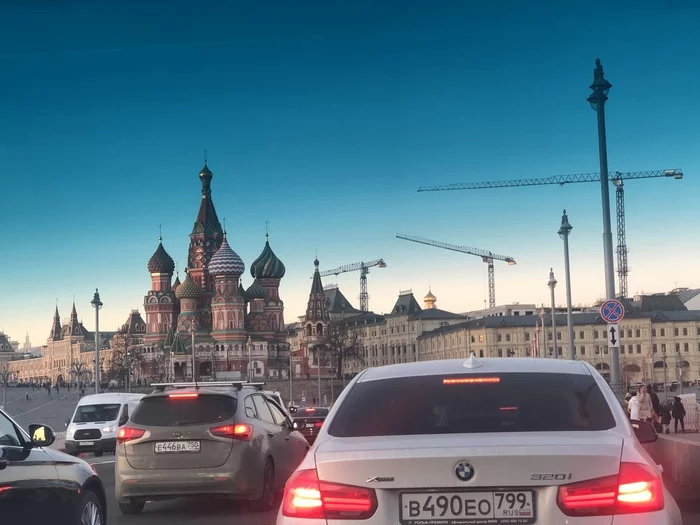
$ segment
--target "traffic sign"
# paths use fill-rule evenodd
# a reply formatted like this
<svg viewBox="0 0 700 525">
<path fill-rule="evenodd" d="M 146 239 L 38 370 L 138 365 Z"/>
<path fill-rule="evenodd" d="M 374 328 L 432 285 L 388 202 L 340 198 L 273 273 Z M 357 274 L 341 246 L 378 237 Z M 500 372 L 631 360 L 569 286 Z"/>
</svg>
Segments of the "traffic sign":
<svg viewBox="0 0 700 525">
<path fill-rule="evenodd" d="M 614 300 L 606 300 L 602 305 L 600 309 L 600 313 L 602 318 L 608 323 L 616 323 L 623 319 L 625 314 L 625 309 L 621 302 Z"/>
<path fill-rule="evenodd" d="M 608 346 L 611 347 L 619 347 L 619 329 L 618 324 L 608 324 L 606 329 L 607 334 Z"/>
</svg>

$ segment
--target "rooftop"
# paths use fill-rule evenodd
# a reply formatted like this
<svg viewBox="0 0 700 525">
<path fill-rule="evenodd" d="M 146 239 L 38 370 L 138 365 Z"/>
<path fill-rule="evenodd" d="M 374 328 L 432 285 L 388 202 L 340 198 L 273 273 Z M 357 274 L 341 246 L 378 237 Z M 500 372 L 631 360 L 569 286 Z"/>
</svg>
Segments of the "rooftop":
<svg viewBox="0 0 700 525">
<path fill-rule="evenodd" d="M 471 359 L 459 359 L 424 361 L 391 365 L 367 369 L 357 381 L 360 382 L 405 377 L 418 376 L 468 374 L 476 374 L 480 375 L 506 373 L 552 373 L 575 374 L 591 374 L 592 367 L 584 361 L 573 361 L 561 359 L 515 358 L 474 358 L 472 362 L 481 366 L 473 367 L 466 367 Z"/>
</svg>

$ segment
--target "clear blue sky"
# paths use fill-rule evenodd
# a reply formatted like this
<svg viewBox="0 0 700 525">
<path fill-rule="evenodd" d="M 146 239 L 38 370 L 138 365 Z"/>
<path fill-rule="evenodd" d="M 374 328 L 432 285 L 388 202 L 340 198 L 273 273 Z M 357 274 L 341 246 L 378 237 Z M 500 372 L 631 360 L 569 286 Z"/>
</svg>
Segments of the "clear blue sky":
<svg viewBox="0 0 700 525">
<path fill-rule="evenodd" d="M 547 302 L 546 282 L 552 265 L 563 283 L 562 247 L 556 233 L 564 206 L 570 213 L 574 302 L 590 302 L 603 294 L 600 194 L 598 185 L 425 194 L 414 191 L 421 184 L 519 178 L 598 171 L 596 116 L 587 103 L 595 58 L 600 57 L 613 88 L 607 105 L 610 169 L 626 171 L 681 167 L 687 175 L 683 181 L 655 180 L 632 182 L 626 186 L 632 291 L 664 291 L 675 286 L 697 286 L 697 248 L 700 90 L 700 8 L 648 7 L 651 2 L 625 2 L 629 7 L 601 7 L 602 19 L 596 21 L 590 7 L 557 11 L 522 2 L 404 1 L 398 2 L 193 2 L 142 0 L 4 3 L 0 9 L 0 114 L 3 202 L 0 208 L 0 236 L 5 252 L 4 277 L 0 282 L 0 328 L 21 341 L 28 330 L 35 345 L 46 339 L 56 298 L 62 315 L 68 315 L 73 294 L 87 326 L 94 325 L 89 303 L 96 286 L 104 297 L 103 327 L 114 328 L 126 319 L 130 308 L 141 307 L 150 282 L 145 263 L 156 248 L 160 223 L 166 248 L 182 268 L 199 200 L 198 174 L 206 147 L 213 175 L 213 196 L 220 218 L 226 217 L 231 244 L 249 265 L 263 248 L 265 221 L 269 219 L 271 244 L 288 269 L 282 288 L 288 323 L 304 312 L 316 250 L 323 268 L 382 257 L 389 267 L 370 273 L 371 307 L 378 312 L 390 310 L 399 289 L 413 288 L 421 298 L 430 283 L 441 307 L 459 312 L 484 306 L 487 270 L 480 259 L 394 239 L 397 231 L 486 249 L 516 257 L 517 267 L 497 266 L 497 302 Z M 347 296 L 357 304 L 358 274 L 338 279 Z"/>
</svg>

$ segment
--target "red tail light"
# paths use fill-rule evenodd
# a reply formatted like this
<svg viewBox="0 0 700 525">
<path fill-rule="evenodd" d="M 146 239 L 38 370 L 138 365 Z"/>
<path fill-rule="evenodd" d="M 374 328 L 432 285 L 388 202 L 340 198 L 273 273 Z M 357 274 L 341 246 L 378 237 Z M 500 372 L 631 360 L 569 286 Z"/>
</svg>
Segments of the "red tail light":
<svg viewBox="0 0 700 525">
<path fill-rule="evenodd" d="M 373 516 L 377 509 L 377 501 L 375 491 L 367 488 L 322 481 L 318 479 L 317 470 L 299 470 L 287 481 L 282 506 L 282 514 L 288 517 L 320 519 L 364 520 Z"/>
<path fill-rule="evenodd" d="M 244 441 L 251 441 L 253 434 L 253 426 L 246 424 L 231 424 L 210 428 L 209 430 L 214 436 L 223 437 Z"/>
<path fill-rule="evenodd" d="M 315 427 L 319 428 L 323 426 L 323 422 L 321 421 L 317 421 L 319 422 L 315 422 L 314 425 Z"/>
<path fill-rule="evenodd" d="M 184 393 L 171 393 L 167 396 L 170 398 L 178 399 L 187 398 L 197 398 L 199 394 L 195 392 L 186 392 Z"/>
<path fill-rule="evenodd" d="M 557 502 L 560 509 L 565 515 L 574 517 L 642 513 L 662 510 L 664 506 L 663 486 L 659 474 L 650 467 L 646 465 L 635 463 L 621 463 L 619 474 L 559 487 Z"/>
<path fill-rule="evenodd" d="M 145 430 L 141 429 L 126 427 L 122 427 L 118 430 L 117 437 L 117 443 L 119 444 L 123 443 L 140 438 L 145 434 Z"/>
</svg>

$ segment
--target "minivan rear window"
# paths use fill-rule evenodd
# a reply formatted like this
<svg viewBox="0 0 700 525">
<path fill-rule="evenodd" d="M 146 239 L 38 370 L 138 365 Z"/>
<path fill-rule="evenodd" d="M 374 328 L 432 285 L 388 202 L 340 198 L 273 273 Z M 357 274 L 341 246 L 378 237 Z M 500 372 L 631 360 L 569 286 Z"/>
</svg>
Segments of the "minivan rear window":
<svg viewBox="0 0 700 525">
<path fill-rule="evenodd" d="M 477 375 L 407 377 L 361 382 L 356 383 L 338 409 L 328 430 L 329 435 L 340 437 L 418 435 L 476 433 L 583 431 L 597 431 L 613 428 L 616 423 L 605 398 L 592 376 L 577 374 L 523 373 L 505 373 L 493 376 Z"/>
<path fill-rule="evenodd" d="M 108 422 L 116 420 L 122 405 L 117 403 L 115 404 L 106 404 L 84 405 L 78 406 L 74 415 L 73 420 L 74 423 L 104 422 Z"/>
<path fill-rule="evenodd" d="M 131 417 L 133 423 L 146 426 L 176 426 L 205 425 L 228 421 L 233 418 L 236 410 L 237 400 L 233 397 L 221 395 L 210 395 L 204 394 L 194 398 L 172 398 L 164 396 L 145 397 L 138 405 Z"/>
</svg>

